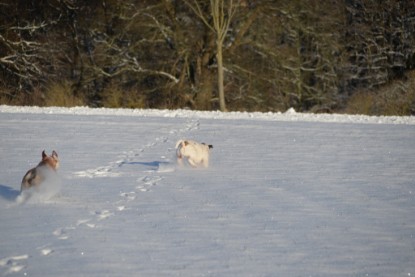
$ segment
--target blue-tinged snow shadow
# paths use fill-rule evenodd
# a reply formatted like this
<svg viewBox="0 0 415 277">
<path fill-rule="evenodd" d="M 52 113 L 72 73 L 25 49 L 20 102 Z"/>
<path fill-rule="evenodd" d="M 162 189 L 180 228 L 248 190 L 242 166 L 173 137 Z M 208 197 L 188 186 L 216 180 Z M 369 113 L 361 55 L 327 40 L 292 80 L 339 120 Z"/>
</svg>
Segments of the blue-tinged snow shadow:
<svg viewBox="0 0 415 277">
<path fill-rule="evenodd" d="M 11 201 L 15 201 L 18 196 L 20 195 L 20 191 L 7 186 L 3 185 L 0 184 L 0 197 L 4 198 L 6 200 Z"/>
<path fill-rule="evenodd" d="M 136 165 L 146 167 L 146 171 L 147 170 L 162 172 L 167 171 L 165 172 L 174 171 L 174 166 L 172 163 L 164 161 L 152 161 L 150 162 L 127 162 L 123 164 L 126 165 Z"/>
<path fill-rule="evenodd" d="M 154 161 L 150 162 L 128 162 L 124 164 L 137 165 L 141 165 L 151 167 L 159 167 L 161 165 L 169 164 L 168 162 L 158 161 Z"/>
</svg>

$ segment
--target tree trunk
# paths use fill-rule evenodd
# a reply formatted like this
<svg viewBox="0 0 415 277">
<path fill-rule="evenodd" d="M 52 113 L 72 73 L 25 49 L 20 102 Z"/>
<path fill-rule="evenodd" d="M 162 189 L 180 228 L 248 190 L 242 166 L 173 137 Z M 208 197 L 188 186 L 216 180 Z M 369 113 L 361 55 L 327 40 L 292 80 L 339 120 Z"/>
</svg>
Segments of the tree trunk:
<svg viewBox="0 0 415 277">
<path fill-rule="evenodd" d="M 196 82 L 195 84 L 197 88 L 197 93 L 195 99 L 195 105 L 196 109 L 203 110 L 210 110 L 211 108 L 212 90 L 213 92 L 212 73 L 208 67 L 210 56 L 210 51 L 206 51 L 202 56 L 197 59 L 196 72 Z M 210 45 L 212 40 L 210 37 L 206 45 Z"/>
<path fill-rule="evenodd" d="M 223 47 L 223 42 L 218 40 L 217 43 L 217 63 L 218 69 L 217 67 L 218 73 L 217 71 L 218 81 L 218 88 L 219 100 L 220 110 L 223 111 L 227 111 L 226 106 L 224 90 L 224 78 L 223 61 L 223 57 L 222 53 Z"/>
</svg>

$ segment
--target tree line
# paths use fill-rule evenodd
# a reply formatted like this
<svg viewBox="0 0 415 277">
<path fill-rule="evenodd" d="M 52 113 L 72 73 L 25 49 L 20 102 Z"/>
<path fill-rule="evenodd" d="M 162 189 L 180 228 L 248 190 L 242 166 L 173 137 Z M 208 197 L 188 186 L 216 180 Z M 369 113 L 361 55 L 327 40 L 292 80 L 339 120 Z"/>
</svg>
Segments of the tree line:
<svg viewBox="0 0 415 277">
<path fill-rule="evenodd" d="M 186 108 L 204 110 L 283 111 L 291 107 L 301 111 L 323 112 L 344 111 L 349 107 L 360 106 L 356 112 L 408 114 L 415 114 L 415 90 L 413 81 L 415 61 L 415 1 L 383 0 L 209 0 L 18 0 L 12 1 L 0 0 L 0 103 L 26 105 L 86 105 L 94 107 L 161 108 Z M 385 111 L 389 103 L 396 105 L 391 111 Z"/>
</svg>

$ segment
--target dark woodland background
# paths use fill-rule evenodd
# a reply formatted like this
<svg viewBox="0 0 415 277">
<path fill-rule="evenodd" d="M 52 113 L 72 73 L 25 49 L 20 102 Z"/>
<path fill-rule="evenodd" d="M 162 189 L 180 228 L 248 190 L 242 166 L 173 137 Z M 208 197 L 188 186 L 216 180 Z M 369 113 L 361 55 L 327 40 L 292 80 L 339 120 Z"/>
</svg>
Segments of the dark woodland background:
<svg viewBox="0 0 415 277">
<path fill-rule="evenodd" d="M 217 35 L 209 26 L 216 16 L 210 5 L 213 1 L 201 0 L 0 0 L 0 104 L 17 105 L 114 107 L 219 110 L 217 47 Z M 381 0 L 220 0 L 224 6 L 224 20 L 229 19 L 229 28 L 224 39 L 223 48 L 224 91 L 227 111 L 284 111 L 291 107 L 298 111 L 317 112 L 334 112 L 393 115 L 415 115 L 415 1 Z M 225 13 L 231 8 L 236 12 L 231 16 Z"/>
</svg>

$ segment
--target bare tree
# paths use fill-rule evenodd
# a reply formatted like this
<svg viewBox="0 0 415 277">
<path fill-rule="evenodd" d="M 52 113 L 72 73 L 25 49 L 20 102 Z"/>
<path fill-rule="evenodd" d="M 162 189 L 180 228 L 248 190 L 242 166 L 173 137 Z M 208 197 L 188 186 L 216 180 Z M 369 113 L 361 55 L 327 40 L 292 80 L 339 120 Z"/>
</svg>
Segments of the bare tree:
<svg viewBox="0 0 415 277">
<path fill-rule="evenodd" d="M 57 96 L 61 93 L 72 95 L 90 106 L 104 106 L 114 99 L 111 105 L 115 107 L 187 108 L 207 110 L 281 111 L 291 107 L 304 111 L 329 111 L 339 109 L 355 92 L 386 87 L 395 80 L 404 79 L 415 66 L 414 19 L 415 1 L 386 0 L 381 3 L 374 0 L 296 0 L 286 1 L 264 0 L 92 0 L 88 1 L 46 0 L 0 1 L 0 101 L 18 104 L 39 104 L 50 95 Z M 65 89 L 58 90 L 62 83 Z"/>
<path fill-rule="evenodd" d="M 185 1 L 186 3 L 193 11 L 204 23 L 216 36 L 216 54 L 217 64 L 218 88 L 220 109 L 226 112 L 226 106 L 224 88 L 224 77 L 223 54 L 224 42 L 229 30 L 230 25 L 239 5 L 232 0 L 210 0 L 210 9 L 209 14 L 206 14 L 201 7 L 197 0 L 192 1 L 194 2 Z"/>
<path fill-rule="evenodd" d="M 76 57 L 72 59 L 76 73 L 75 75 L 77 89 L 88 90 L 88 98 L 92 99 L 94 105 L 100 106 L 105 104 L 102 99 L 104 94 L 114 93 L 110 90 L 123 92 L 126 99 L 132 96 L 127 93 L 141 94 L 144 98 L 146 93 L 143 88 L 137 92 L 130 88 L 141 82 L 145 83 L 147 79 L 162 80 L 157 83 L 151 82 L 152 90 L 162 90 L 165 83 L 175 85 L 179 81 L 174 74 L 162 67 L 171 60 L 155 58 L 166 51 L 150 52 L 155 49 L 160 49 L 160 45 L 164 44 L 167 35 L 166 28 L 160 20 L 160 4 L 154 4 L 151 0 L 146 3 L 141 1 L 135 6 L 131 2 L 114 0 L 115 1 L 101 1 L 86 3 L 80 3 L 73 11 L 71 30 L 73 34 L 73 50 Z M 164 99 L 160 96 L 159 103 Z"/>
<path fill-rule="evenodd" d="M 372 88 L 384 85 L 394 78 L 403 76 L 405 71 L 414 66 L 413 58 L 414 48 L 414 42 L 415 20 L 414 16 L 415 2 L 410 1 L 387 0 L 383 2 L 363 0 L 349 0 L 346 5 L 347 25 L 345 29 L 345 41 L 344 43 L 350 63 L 348 66 L 347 71 L 350 77 L 348 81 L 352 86 Z"/>
<path fill-rule="evenodd" d="M 23 23 L 19 22 L 17 24 L 7 28 L 7 32 L 0 34 L 0 65 L 8 74 L 19 80 L 17 86 L 21 89 L 27 85 L 32 86 L 45 74 L 42 64 L 45 60 L 41 53 L 44 51 L 44 45 L 36 41 L 33 37 L 38 32 L 44 29 L 48 24 L 44 22 L 27 22 Z"/>
</svg>

